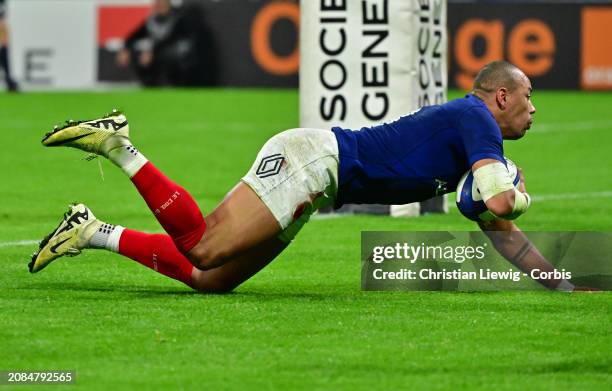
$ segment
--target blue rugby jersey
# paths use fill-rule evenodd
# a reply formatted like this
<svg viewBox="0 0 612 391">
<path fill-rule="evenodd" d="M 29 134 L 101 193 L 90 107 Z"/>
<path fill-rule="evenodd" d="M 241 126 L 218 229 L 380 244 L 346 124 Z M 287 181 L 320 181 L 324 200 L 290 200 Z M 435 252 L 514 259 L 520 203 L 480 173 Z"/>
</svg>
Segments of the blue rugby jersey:
<svg viewBox="0 0 612 391">
<path fill-rule="evenodd" d="M 440 194 L 454 192 L 461 177 L 477 160 L 488 158 L 496 159 L 504 163 L 501 131 L 490 111 L 480 99 L 472 95 L 440 105 L 426 107 L 393 122 L 354 131 L 337 127 L 332 128 L 338 142 L 339 154 L 338 192 L 335 207 L 348 203 L 402 204 L 425 200 Z"/>
</svg>

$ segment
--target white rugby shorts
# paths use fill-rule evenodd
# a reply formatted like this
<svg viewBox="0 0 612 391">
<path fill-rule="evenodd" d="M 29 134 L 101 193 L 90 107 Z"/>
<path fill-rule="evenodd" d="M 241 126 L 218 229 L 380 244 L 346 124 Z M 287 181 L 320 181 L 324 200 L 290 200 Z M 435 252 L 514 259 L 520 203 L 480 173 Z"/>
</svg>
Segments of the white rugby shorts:
<svg viewBox="0 0 612 391">
<path fill-rule="evenodd" d="M 251 187 L 273 214 L 283 231 L 278 237 L 285 242 L 290 242 L 315 211 L 320 208 L 333 205 L 337 194 L 338 172 L 338 147 L 335 135 L 331 130 L 305 128 L 289 129 L 276 135 L 264 144 L 251 168 L 241 180 Z"/>
</svg>

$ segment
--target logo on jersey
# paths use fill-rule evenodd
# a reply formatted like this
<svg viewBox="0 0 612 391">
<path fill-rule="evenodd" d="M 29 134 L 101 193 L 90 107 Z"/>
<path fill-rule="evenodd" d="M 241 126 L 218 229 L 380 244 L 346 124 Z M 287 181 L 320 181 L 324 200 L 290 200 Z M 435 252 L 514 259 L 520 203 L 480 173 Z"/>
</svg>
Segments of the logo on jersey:
<svg viewBox="0 0 612 391">
<path fill-rule="evenodd" d="M 262 158 L 262 159 L 256 171 L 256 175 L 260 178 L 266 178 L 275 175 L 279 173 L 283 163 L 285 159 L 281 154 L 274 154 Z"/>
</svg>

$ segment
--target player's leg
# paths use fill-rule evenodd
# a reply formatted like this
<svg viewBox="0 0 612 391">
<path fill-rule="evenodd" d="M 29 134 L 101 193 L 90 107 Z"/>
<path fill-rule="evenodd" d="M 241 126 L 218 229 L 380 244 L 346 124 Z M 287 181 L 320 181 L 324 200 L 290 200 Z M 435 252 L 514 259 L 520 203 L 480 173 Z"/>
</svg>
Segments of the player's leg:
<svg viewBox="0 0 612 391">
<path fill-rule="evenodd" d="M 316 209 L 324 205 L 333 204 L 337 180 L 337 145 L 332 131 L 312 129 L 293 129 L 276 135 L 263 146 L 249 171 L 216 209 L 206 217 L 207 229 L 199 243 L 186 255 L 201 271 L 218 267 L 248 250 L 277 236 L 283 231 L 284 241 L 288 243 Z"/>
<path fill-rule="evenodd" d="M 288 244 L 277 238 L 272 238 L 251 248 L 239 255 L 233 258 L 219 267 L 208 270 L 201 270 L 194 267 L 192 273 L 192 287 L 200 292 L 209 293 L 220 293 L 229 292 L 261 270 L 273 260 L 286 248 Z"/>
<path fill-rule="evenodd" d="M 201 292 L 225 292 L 230 291 L 267 265 L 285 248 L 290 240 L 277 238 L 279 227 L 275 220 L 262 223 L 269 217 L 252 204 L 258 200 L 246 199 L 240 190 L 244 184 L 237 186 L 226 198 L 224 202 L 206 219 L 212 221 L 207 227 L 206 233 L 196 248 L 190 252 L 190 259 L 181 253 L 170 236 L 161 234 L 149 234 L 116 227 L 112 230 L 122 230 L 116 244 L 112 242 L 112 231 L 108 241 L 103 240 L 99 241 L 107 249 L 117 252 L 165 275 L 178 280 Z M 246 221 L 260 222 L 258 226 L 245 224 L 235 216 L 247 217 Z M 245 205 L 250 203 L 251 207 L 243 210 L 238 204 Z M 208 270 L 201 270 L 193 266 L 192 263 L 202 268 Z"/>
<path fill-rule="evenodd" d="M 195 290 L 205 293 L 222 293 L 229 292 L 255 274 L 269 263 L 286 248 L 287 244 L 278 238 L 274 238 L 251 248 L 242 254 L 231 259 L 220 267 L 208 270 L 201 270 L 193 266 L 189 260 L 178 250 L 169 236 L 164 234 L 151 234 L 115 227 L 121 230 L 118 240 L 109 235 L 109 240 L 95 243 L 98 247 L 113 251 L 131 259 L 166 276 L 182 282 Z"/>
<path fill-rule="evenodd" d="M 91 210 L 81 203 L 70 207 L 57 228 L 42 241 L 39 249 L 33 256 L 29 266 L 31 272 L 36 273 L 63 255 L 74 256 L 80 254 L 83 249 L 105 249 L 125 256 L 168 277 L 178 280 L 195 289 L 202 292 L 220 293 L 230 291 L 263 268 L 270 262 L 288 245 L 276 237 L 254 247 L 231 259 L 221 267 L 205 271 L 195 268 L 191 263 L 176 247 L 171 237 L 164 234 L 152 234 L 140 232 L 109 224 L 97 219 Z"/>
<path fill-rule="evenodd" d="M 228 292 L 255 274 L 279 255 L 295 237 L 300 230 L 308 221 L 313 211 L 318 207 L 317 202 L 324 201 L 324 197 L 319 197 L 319 199 L 303 209 L 301 215 L 294 219 L 281 233 L 270 239 L 266 240 L 243 251 L 240 254 L 230 258 L 222 265 L 213 269 L 205 270 L 194 268 L 192 276 L 193 288 L 202 292 Z M 207 241 L 203 240 L 202 245 Z"/>
<path fill-rule="evenodd" d="M 190 259 L 195 266 L 205 269 L 216 267 L 246 249 L 273 237 L 280 231 L 280 226 L 268 208 L 249 187 L 241 183 L 230 193 L 218 208 L 205 220 L 193 197 L 182 187 L 171 180 L 160 171 L 139 151 L 133 146 L 129 137 L 129 129 L 126 117 L 117 111 L 101 119 L 79 122 L 70 122 L 45 136 L 42 143 L 47 146 L 71 146 L 106 157 L 123 170 L 133 183 L 163 228 L 172 238 L 177 248 Z"/>
<path fill-rule="evenodd" d="M 170 235 L 178 249 L 198 268 L 207 269 L 219 266 L 238 254 L 277 235 L 280 231 L 280 226 L 268 208 L 250 188 L 241 182 L 228 194 L 224 200 L 211 214 L 204 218 L 194 199 L 185 189 L 168 178 L 148 161 L 131 177 L 133 183 L 166 232 Z M 109 155 L 112 161 L 123 169 L 131 161 L 124 158 L 117 158 L 124 150 L 113 150 Z M 134 152 L 135 159 L 143 155 L 139 152 Z M 124 170 L 129 176 L 130 170 Z M 133 147 L 127 146 L 126 151 Z"/>
<path fill-rule="evenodd" d="M 103 248 L 115 252 L 131 259 L 159 273 L 171 278 L 179 281 L 193 288 L 192 273 L 194 268 L 190 261 L 177 249 L 171 237 L 165 234 L 151 234 L 118 227 L 114 227 L 121 230 L 117 240 L 113 241 L 109 240 L 105 243 Z"/>
<path fill-rule="evenodd" d="M 192 196 L 183 188 L 169 179 L 160 171 L 141 153 L 133 146 L 129 136 L 129 126 L 126 117 L 119 112 L 116 111 L 100 119 L 88 121 L 68 121 L 64 127 L 56 127 L 52 132 L 47 134 L 42 141 L 44 146 L 71 146 L 98 155 L 106 157 L 119 167 L 131 180 L 153 213 L 164 229 L 172 238 L 177 247 L 181 252 L 186 253 L 194 247 L 200 240 L 206 228 L 206 224 L 198 206 Z"/>
<path fill-rule="evenodd" d="M 65 255 L 72 256 L 80 254 L 83 249 L 104 249 L 121 254 L 163 274 L 191 286 L 191 275 L 193 266 L 179 251 L 172 240 L 168 235 L 143 233 L 106 223 L 96 218 L 92 211 L 86 206 L 82 204 L 72 205 L 64 215 L 57 228 L 41 241 L 38 251 L 33 255 L 29 266 L 30 272 L 34 273 L 38 272 L 55 260 Z"/>
<path fill-rule="evenodd" d="M 204 270 L 215 268 L 225 263 L 248 250 L 277 236 L 281 230 L 279 223 L 269 209 L 252 189 L 246 183 L 241 182 L 233 188 L 215 210 L 205 218 L 207 228 L 198 244 L 193 247 L 186 255 L 197 268 Z"/>
<path fill-rule="evenodd" d="M 199 292 L 208 293 L 224 293 L 232 290 L 255 274 L 269 263 L 286 248 L 287 244 L 279 239 L 274 238 L 251 248 L 242 254 L 231 259 L 220 267 L 208 270 L 201 270 L 193 266 L 189 260 L 178 250 L 169 236 L 164 234 L 150 234 L 124 229 L 117 244 L 107 242 L 104 248 L 125 256 L 137 262 L 166 276 L 182 282 Z"/>
<path fill-rule="evenodd" d="M 243 179 L 250 184 L 240 183 L 205 221 L 194 199 L 187 192 L 156 169 L 130 142 L 127 120 L 121 113 L 115 112 L 102 119 L 78 122 L 70 122 L 45 136 L 42 143 L 47 146 L 70 146 L 107 157 L 128 175 L 162 226 L 172 238 L 176 246 L 197 267 L 205 270 L 217 267 L 250 248 L 273 238 L 294 219 L 296 210 L 307 204 L 312 204 L 312 200 L 335 186 L 337 171 L 337 145 L 332 132 L 307 129 L 298 129 L 282 133 L 267 142 L 248 175 Z"/>
</svg>

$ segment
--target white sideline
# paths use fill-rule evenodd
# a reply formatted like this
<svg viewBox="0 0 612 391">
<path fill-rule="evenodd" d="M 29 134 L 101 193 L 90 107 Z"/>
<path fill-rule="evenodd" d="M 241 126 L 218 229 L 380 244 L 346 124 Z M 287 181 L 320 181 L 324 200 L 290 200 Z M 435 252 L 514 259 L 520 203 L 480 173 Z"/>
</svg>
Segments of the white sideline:
<svg viewBox="0 0 612 391">
<path fill-rule="evenodd" d="M 21 241 L 4 242 L 0 242 L 0 248 L 6 247 L 23 246 L 36 244 L 40 242 L 40 240 L 19 240 Z"/>
<path fill-rule="evenodd" d="M 534 122 L 532 129 L 527 132 L 541 133 L 576 131 L 581 131 L 601 129 L 607 129 L 612 126 L 612 121 L 606 120 L 599 121 L 591 121 L 569 122 L 546 122 L 538 124 L 538 121 Z"/>
<path fill-rule="evenodd" d="M 612 197 L 612 191 L 601 191 L 597 192 L 575 193 L 556 194 L 544 195 L 535 195 L 532 197 L 533 201 L 541 201 L 560 200 L 564 200 L 584 198 L 607 198 Z"/>
<path fill-rule="evenodd" d="M 612 191 L 601 191 L 597 192 L 571 193 L 533 196 L 533 200 L 537 202 L 547 201 L 564 200 L 587 198 L 612 198 Z M 23 246 L 29 246 L 34 244 L 38 244 L 40 240 L 20 240 L 18 241 L 14 241 L 0 242 L 0 248 Z M 344 217 L 343 215 L 333 214 L 315 214 L 312 218 L 316 220 L 319 220 Z"/>
</svg>

